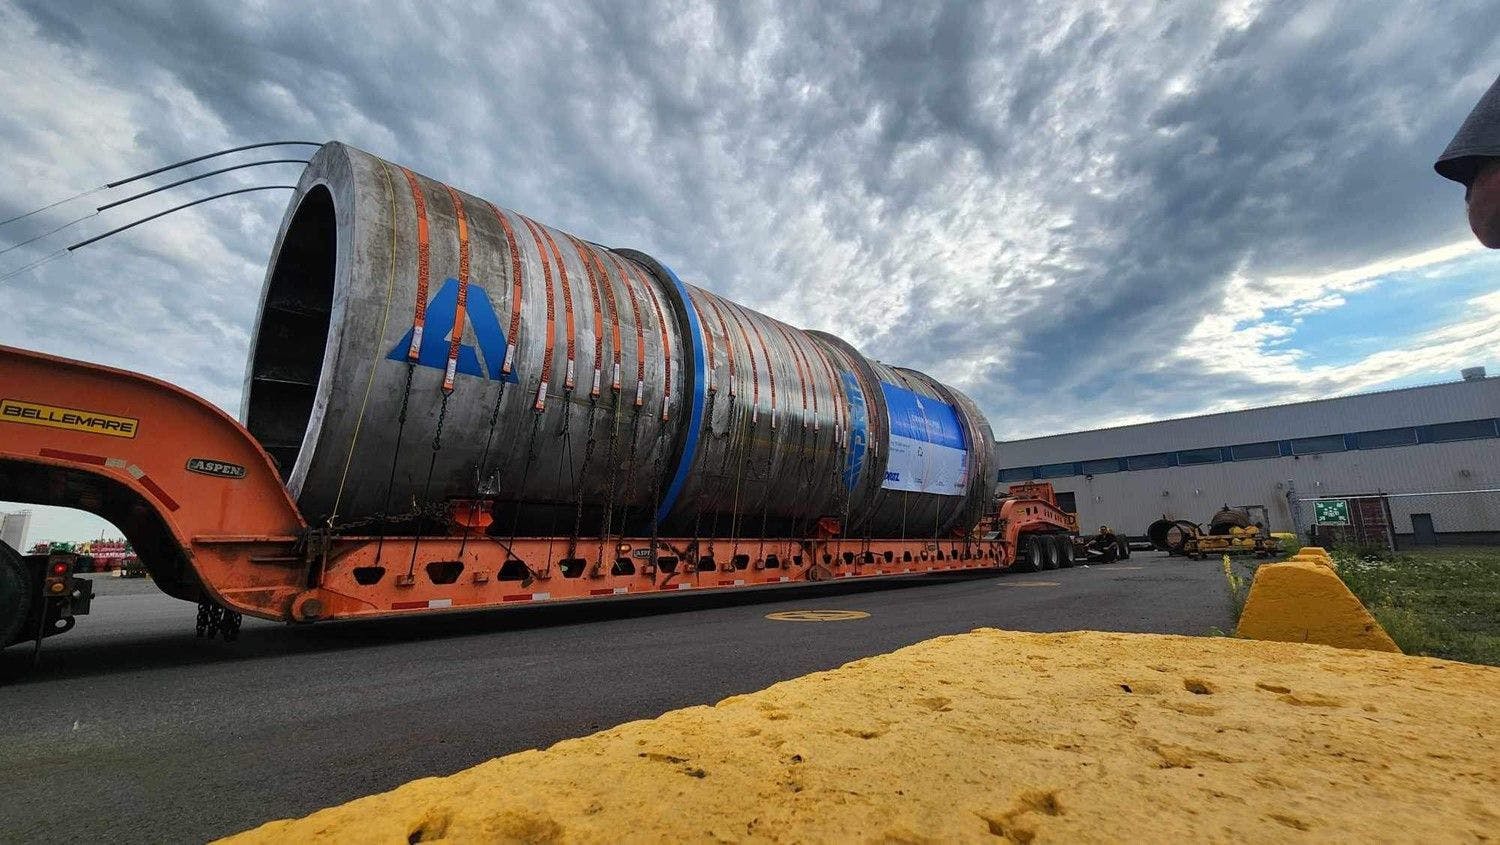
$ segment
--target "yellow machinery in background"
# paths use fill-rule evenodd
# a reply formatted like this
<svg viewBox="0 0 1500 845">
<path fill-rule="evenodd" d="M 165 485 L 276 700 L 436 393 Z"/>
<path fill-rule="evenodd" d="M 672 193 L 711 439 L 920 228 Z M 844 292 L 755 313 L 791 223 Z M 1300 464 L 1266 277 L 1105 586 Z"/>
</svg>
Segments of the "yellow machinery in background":
<svg viewBox="0 0 1500 845">
<path fill-rule="evenodd" d="M 1254 505 L 1231 508 L 1227 504 L 1210 518 L 1207 530 L 1190 521 L 1164 518 L 1153 523 L 1147 530 L 1147 536 L 1156 548 L 1193 559 L 1203 559 L 1209 554 L 1252 554 L 1259 558 L 1279 555 L 1282 551 L 1281 539 L 1272 535 L 1266 527 L 1265 506 Z M 1259 511 L 1260 519 L 1253 519 L 1251 514 Z"/>
</svg>

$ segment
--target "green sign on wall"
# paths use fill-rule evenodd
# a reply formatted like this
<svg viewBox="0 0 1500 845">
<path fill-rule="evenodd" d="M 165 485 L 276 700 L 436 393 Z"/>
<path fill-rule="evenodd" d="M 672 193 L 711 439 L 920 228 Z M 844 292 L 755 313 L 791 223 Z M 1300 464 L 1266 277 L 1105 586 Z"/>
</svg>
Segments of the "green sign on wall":
<svg viewBox="0 0 1500 845">
<path fill-rule="evenodd" d="M 1314 502 L 1315 520 L 1317 524 L 1330 525 L 1349 525 L 1349 508 L 1347 500 L 1319 500 Z"/>
</svg>

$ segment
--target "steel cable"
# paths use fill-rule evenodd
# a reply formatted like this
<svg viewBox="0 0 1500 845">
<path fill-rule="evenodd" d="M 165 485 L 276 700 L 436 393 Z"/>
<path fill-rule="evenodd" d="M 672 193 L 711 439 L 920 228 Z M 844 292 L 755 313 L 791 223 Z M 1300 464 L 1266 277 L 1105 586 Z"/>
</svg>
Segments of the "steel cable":
<svg viewBox="0 0 1500 845">
<path fill-rule="evenodd" d="M 88 214 L 81 216 L 48 231 L 0 250 L 1 255 L 43 239 L 79 223 L 98 215 L 97 210 Z"/>
<path fill-rule="evenodd" d="M 143 224 L 184 209 L 217 199 L 242 194 L 268 190 L 283 189 L 296 190 L 298 186 L 290 185 L 271 185 L 245 188 L 219 193 L 173 207 L 88 239 L 66 247 L 66 251 L 70 252 Z"/>
<path fill-rule="evenodd" d="M 172 188 L 224 173 L 256 166 L 286 163 L 297 163 L 306 164 L 309 160 L 297 159 L 278 159 L 274 160 L 263 160 L 226 167 L 183 179 L 109 203 L 97 207 L 95 212 L 102 212 Z"/>
<path fill-rule="evenodd" d="M 201 161 L 246 150 L 277 146 L 307 146 L 322 147 L 324 142 L 298 141 L 272 141 L 239 146 L 190 158 L 162 166 L 77 193 L 73 195 L 45 205 L 31 211 L 0 221 L 0 227 L 28 218 L 56 207 L 108 189 L 121 186 L 156 174 Z"/>
</svg>

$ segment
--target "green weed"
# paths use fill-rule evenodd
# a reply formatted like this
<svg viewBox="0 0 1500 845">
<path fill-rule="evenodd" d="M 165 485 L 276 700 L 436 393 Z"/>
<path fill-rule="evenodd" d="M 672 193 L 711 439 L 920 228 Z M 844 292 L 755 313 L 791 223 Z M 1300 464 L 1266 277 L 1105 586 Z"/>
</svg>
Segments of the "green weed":
<svg viewBox="0 0 1500 845">
<path fill-rule="evenodd" d="M 1335 553 L 1341 578 L 1364 603 L 1404 652 L 1500 666 L 1500 549 L 1454 547 L 1405 552 L 1357 555 L 1354 550 Z"/>
</svg>

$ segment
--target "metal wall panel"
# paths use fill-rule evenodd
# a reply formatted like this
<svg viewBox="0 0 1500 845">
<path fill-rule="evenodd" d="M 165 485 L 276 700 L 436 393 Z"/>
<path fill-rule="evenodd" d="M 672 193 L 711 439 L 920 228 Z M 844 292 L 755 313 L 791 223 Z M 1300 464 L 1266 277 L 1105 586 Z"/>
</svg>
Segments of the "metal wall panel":
<svg viewBox="0 0 1500 845">
<path fill-rule="evenodd" d="M 1500 488 L 1500 440 L 1491 439 L 1203 465 L 1095 475 L 1091 480 L 1080 476 L 1052 480 L 1059 492 L 1074 492 L 1083 530 L 1106 524 L 1126 534 L 1141 535 L 1150 522 L 1163 517 L 1203 522 L 1222 505 L 1264 504 L 1269 509 L 1272 531 L 1295 531 L 1288 494 L 1303 498 L 1368 494 L 1479 490 Z M 1439 527 L 1441 531 L 1472 532 L 1500 531 L 1500 502 L 1492 495 L 1476 494 L 1451 498 L 1391 499 L 1392 514 L 1398 526 L 1410 526 L 1410 513 L 1442 506 L 1449 514 Z M 1300 529 L 1312 522 L 1311 507 L 1303 504 Z"/>
<path fill-rule="evenodd" d="M 1448 383 L 1104 429 L 998 443 L 998 464 L 1003 468 L 1038 465 L 1246 443 L 1500 416 L 1500 376 L 1481 380 Z"/>
</svg>

